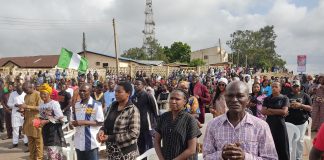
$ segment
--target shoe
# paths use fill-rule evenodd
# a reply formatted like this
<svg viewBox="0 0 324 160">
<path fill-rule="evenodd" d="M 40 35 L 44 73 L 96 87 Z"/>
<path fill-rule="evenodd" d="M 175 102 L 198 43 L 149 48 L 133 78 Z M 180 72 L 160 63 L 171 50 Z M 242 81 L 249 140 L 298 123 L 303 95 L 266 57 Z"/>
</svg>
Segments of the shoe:
<svg viewBox="0 0 324 160">
<path fill-rule="evenodd" d="M 24 153 L 28 153 L 29 151 L 29 149 L 28 149 L 24 151 Z"/>
<path fill-rule="evenodd" d="M 12 139 L 12 137 L 4 137 L 6 138 L 2 138 L 2 140 Z"/>
<path fill-rule="evenodd" d="M 28 143 L 24 143 L 25 146 L 28 147 Z"/>
<path fill-rule="evenodd" d="M 18 146 L 18 144 L 13 144 L 13 145 L 8 148 L 10 149 L 17 148 Z"/>
</svg>

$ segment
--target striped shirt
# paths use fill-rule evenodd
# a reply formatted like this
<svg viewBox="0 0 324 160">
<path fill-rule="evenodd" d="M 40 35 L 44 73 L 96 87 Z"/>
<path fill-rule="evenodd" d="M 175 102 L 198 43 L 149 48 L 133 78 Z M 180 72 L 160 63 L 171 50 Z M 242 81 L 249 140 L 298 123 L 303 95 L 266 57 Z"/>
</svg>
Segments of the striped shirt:
<svg viewBox="0 0 324 160">
<path fill-rule="evenodd" d="M 101 126 L 94 126 L 85 125 L 81 126 L 75 127 L 76 132 L 74 136 L 75 148 L 80 150 L 81 151 L 88 151 L 99 147 L 100 143 L 96 140 L 96 136 L 99 131 L 100 127 Z M 104 121 L 104 117 L 102 109 L 102 105 L 101 103 L 94 100 L 90 97 L 89 101 L 88 99 L 88 104 L 86 105 L 81 104 L 81 102 L 78 102 L 75 104 L 76 120 L 82 120 L 93 121 L 102 122 Z"/>
<path fill-rule="evenodd" d="M 161 115 L 157 122 L 157 126 L 156 131 L 161 135 L 163 147 L 162 148 L 162 154 L 165 159 L 173 159 L 175 158 L 183 152 L 188 146 L 188 141 L 201 135 L 201 133 L 198 127 L 197 120 L 192 116 L 184 110 L 179 113 L 178 117 L 174 120 L 173 120 L 171 111 L 165 113 Z"/>
<path fill-rule="evenodd" d="M 227 144 L 240 142 L 242 148 L 245 153 L 245 159 L 258 159 L 277 160 L 278 157 L 274 143 L 269 127 L 266 122 L 261 120 L 258 118 L 246 113 L 245 117 L 242 120 L 235 128 L 228 120 L 227 114 L 224 114 L 214 119 L 208 123 L 203 145 L 203 155 L 205 160 L 209 160 L 222 159 L 222 148 Z"/>
</svg>

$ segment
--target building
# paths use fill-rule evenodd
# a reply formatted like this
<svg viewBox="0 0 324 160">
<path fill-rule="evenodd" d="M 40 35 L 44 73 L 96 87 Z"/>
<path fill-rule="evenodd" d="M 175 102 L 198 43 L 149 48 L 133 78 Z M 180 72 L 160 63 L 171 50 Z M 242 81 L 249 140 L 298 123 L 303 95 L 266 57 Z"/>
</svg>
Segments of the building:
<svg viewBox="0 0 324 160">
<path fill-rule="evenodd" d="M 34 56 L 12 57 L 8 57 L 0 58 L 0 72 L 5 75 L 11 71 L 15 74 L 21 73 L 24 75 L 28 72 L 31 74 L 40 71 L 45 72 L 43 71 L 49 70 L 54 76 L 55 70 L 57 67 L 58 60 L 60 55 L 44 55 Z M 116 60 L 115 55 L 98 53 L 90 51 L 86 51 L 84 52 L 79 52 L 78 54 L 85 57 L 88 61 L 88 70 L 93 71 L 95 70 L 103 74 L 107 71 L 116 72 Z M 157 61 L 135 60 L 123 57 L 119 57 L 119 72 L 128 73 L 137 69 L 143 69 L 150 68 L 150 66 L 161 66 L 165 63 L 162 61 Z M 70 70 L 70 72 L 77 75 L 77 71 Z"/>
<path fill-rule="evenodd" d="M 228 62 L 228 54 L 223 48 L 221 52 L 220 51 L 220 47 L 216 46 L 214 47 L 208 48 L 195 51 L 190 53 L 190 60 L 197 59 L 202 59 L 206 64 L 207 65 L 218 65 L 223 64 Z"/>
</svg>

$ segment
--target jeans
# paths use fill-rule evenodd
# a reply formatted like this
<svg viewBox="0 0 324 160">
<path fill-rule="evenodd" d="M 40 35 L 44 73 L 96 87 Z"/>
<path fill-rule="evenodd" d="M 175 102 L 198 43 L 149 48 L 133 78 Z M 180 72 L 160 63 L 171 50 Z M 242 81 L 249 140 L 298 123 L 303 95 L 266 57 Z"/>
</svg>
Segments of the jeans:
<svg viewBox="0 0 324 160">
<path fill-rule="evenodd" d="M 296 159 L 298 160 L 302 160 L 303 158 L 303 152 L 304 138 L 306 130 L 308 125 L 308 121 L 304 122 L 306 123 L 300 125 L 296 125 L 297 129 L 298 128 L 300 132 L 300 138 L 297 142 L 296 155 Z"/>
<path fill-rule="evenodd" d="M 99 160 L 98 149 L 99 148 L 97 148 L 87 151 L 81 151 L 78 149 L 76 149 L 77 157 L 78 160 Z"/>
</svg>

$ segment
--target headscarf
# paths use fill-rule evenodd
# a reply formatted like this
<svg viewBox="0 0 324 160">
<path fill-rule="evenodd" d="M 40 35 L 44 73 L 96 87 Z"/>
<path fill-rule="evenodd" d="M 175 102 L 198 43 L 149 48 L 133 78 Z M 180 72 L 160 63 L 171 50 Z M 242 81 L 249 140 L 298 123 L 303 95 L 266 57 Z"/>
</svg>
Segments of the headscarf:
<svg viewBox="0 0 324 160">
<path fill-rule="evenodd" d="M 225 78 L 220 78 L 218 81 L 218 83 L 222 82 L 223 83 L 226 85 L 228 84 L 228 80 Z"/>
<path fill-rule="evenodd" d="M 53 87 L 49 86 L 49 84 L 45 83 L 39 87 L 39 91 L 42 92 L 47 92 L 48 94 L 52 94 L 52 88 Z"/>
</svg>

